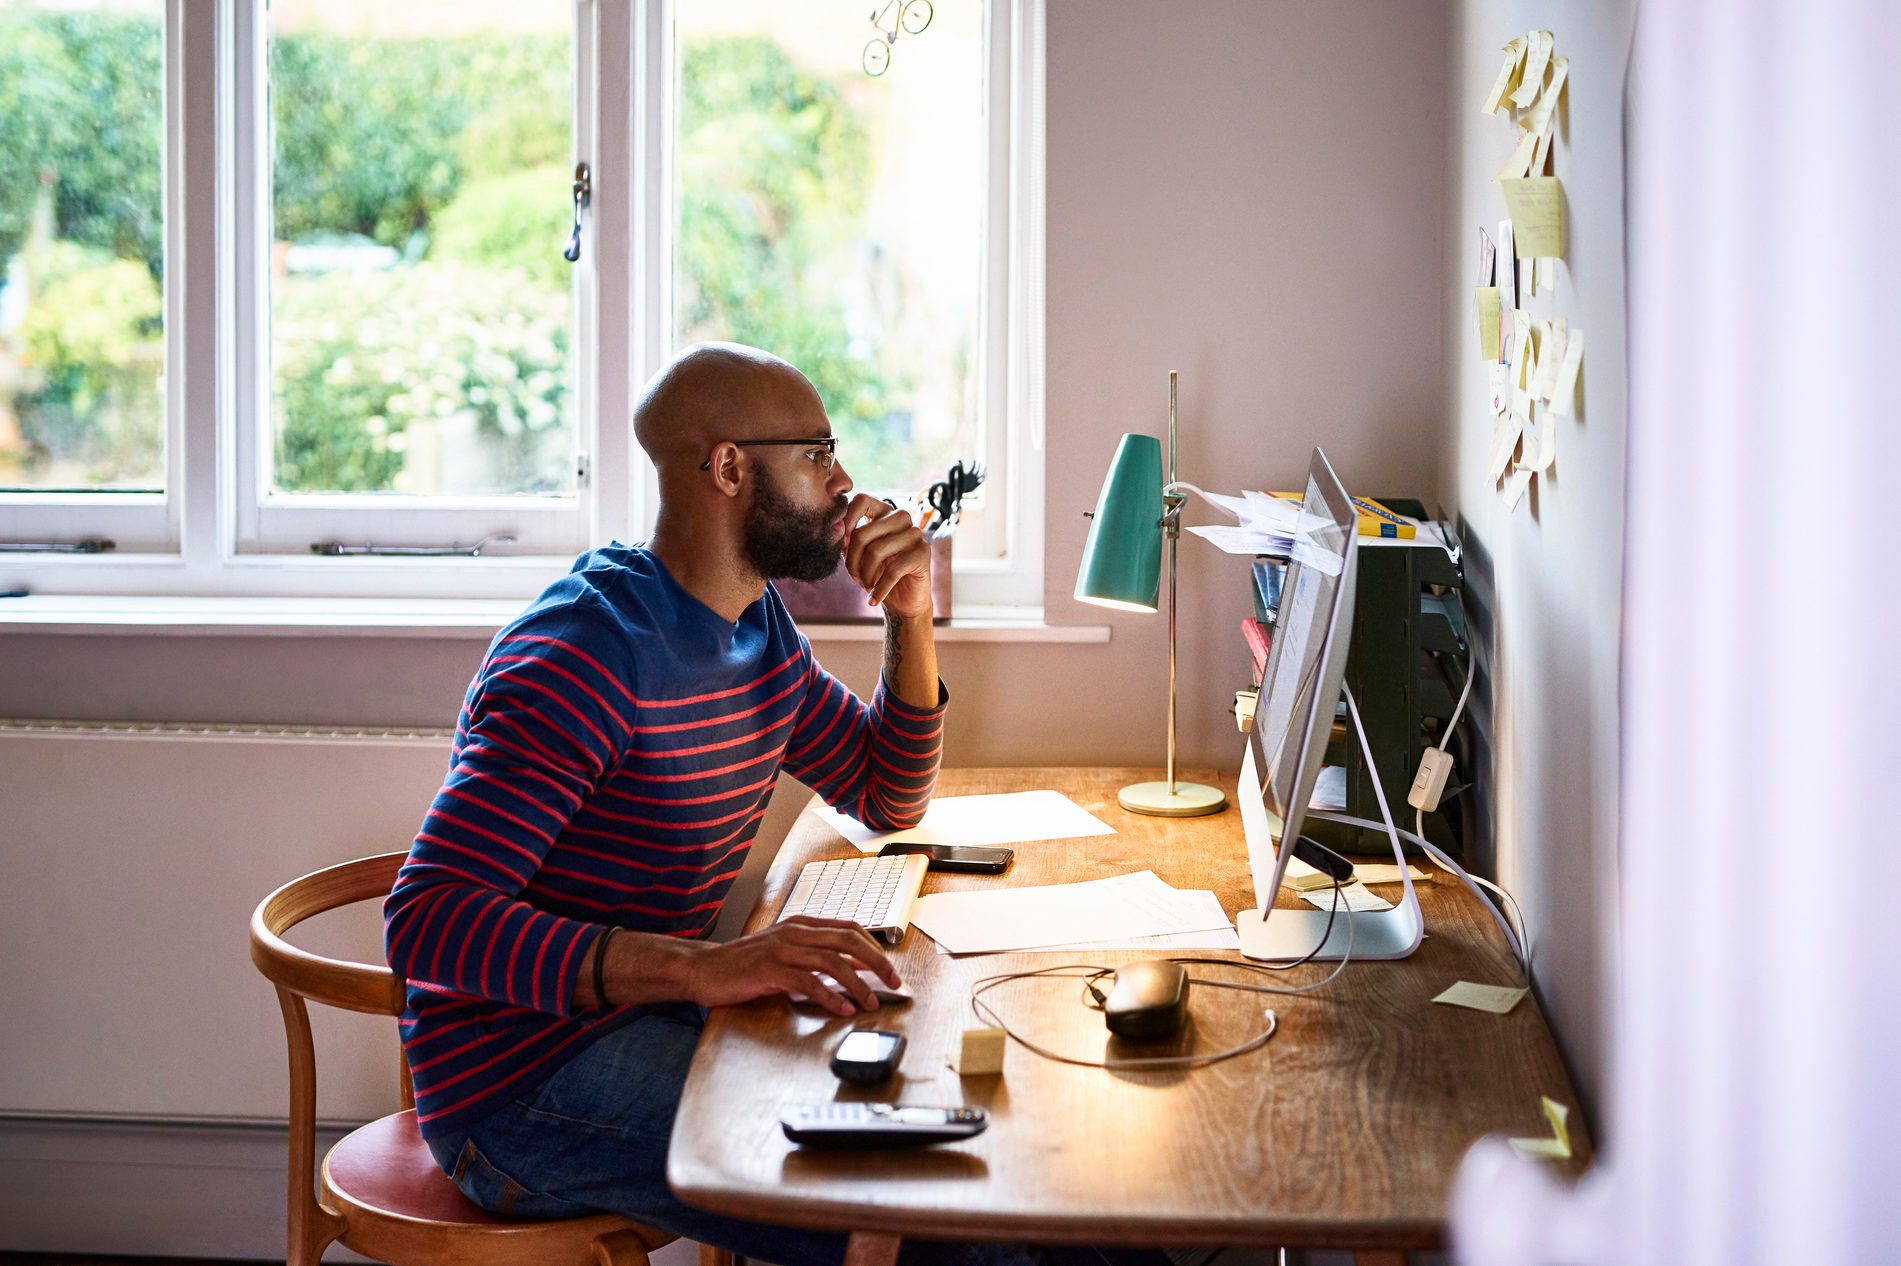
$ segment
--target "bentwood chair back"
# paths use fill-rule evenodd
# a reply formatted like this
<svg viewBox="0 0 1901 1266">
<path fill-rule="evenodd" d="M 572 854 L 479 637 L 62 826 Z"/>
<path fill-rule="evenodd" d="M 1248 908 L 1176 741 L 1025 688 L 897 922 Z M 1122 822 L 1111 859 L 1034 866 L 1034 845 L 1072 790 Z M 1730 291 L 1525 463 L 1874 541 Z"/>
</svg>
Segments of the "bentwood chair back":
<svg viewBox="0 0 1901 1266">
<path fill-rule="evenodd" d="M 419 1133 L 407 1064 L 399 1067 L 403 1110 L 365 1125 L 334 1145 L 317 1171 L 315 1153 L 315 1059 L 307 1000 L 365 1014 L 401 1015 L 406 985 L 386 966 L 325 958 L 284 941 L 284 932 L 314 915 L 389 894 L 406 853 L 394 852 L 329 867 L 290 882 L 263 899 L 251 918 L 250 935 L 252 962 L 275 985 L 287 1032 L 290 1080 L 287 1266 L 315 1266 L 332 1242 L 393 1266 L 647 1266 L 649 1253 L 677 1237 L 609 1214 L 546 1222 L 497 1216 L 470 1202 L 439 1168 Z M 701 1266 L 731 1266 L 729 1254 L 702 1247 Z"/>
</svg>

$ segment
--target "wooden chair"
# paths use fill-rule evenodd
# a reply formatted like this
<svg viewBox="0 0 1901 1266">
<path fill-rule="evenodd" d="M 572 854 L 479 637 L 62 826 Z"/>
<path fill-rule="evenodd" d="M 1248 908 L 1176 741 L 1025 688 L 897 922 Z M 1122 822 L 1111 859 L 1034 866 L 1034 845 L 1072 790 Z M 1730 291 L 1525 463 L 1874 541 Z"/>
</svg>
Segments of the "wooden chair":
<svg viewBox="0 0 1901 1266">
<path fill-rule="evenodd" d="M 333 960 L 301 950 L 282 939 L 284 931 L 315 914 L 388 895 L 406 855 L 398 851 L 325 868 L 288 883 L 265 898 L 252 915 L 250 935 L 252 962 L 275 984 L 287 1031 L 290 1075 L 290 1137 L 287 1266 L 315 1266 L 332 1241 L 393 1266 L 556 1266 L 647 1266 L 649 1253 L 677 1237 L 609 1214 L 543 1222 L 492 1215 L 468 1200 L 441 1171 L 418 1132 L 408 1065 L 401 1065 L 400 1086 L 405 1110 L 365 1125 L 334 1145 L 315 1175 L 315 1066 L 306 999 L 357 1012 L 400 1016 L 406 986 L 386 965 Z M 733 1266 L 729 1253 L 702 1246 L 700 1266 Z"/>
</svg>

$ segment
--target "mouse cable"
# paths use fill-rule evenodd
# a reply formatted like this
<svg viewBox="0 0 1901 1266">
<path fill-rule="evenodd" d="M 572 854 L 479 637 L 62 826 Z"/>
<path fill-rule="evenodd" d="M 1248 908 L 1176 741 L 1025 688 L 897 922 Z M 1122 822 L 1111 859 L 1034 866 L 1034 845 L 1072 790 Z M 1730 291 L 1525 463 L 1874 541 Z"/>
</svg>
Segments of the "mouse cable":
<svg viewBox="0 0 1901 1266">
<path fill-rule="evenodd" d="M 1082 964 L 1064 964 L 1036 970 L 1001 974 L 979 980 L 972 986 L 971 1007 L 978 1018 L 1001 1030 L 1011 1039 L 1041 1057 L 1064 1064 L 1115 1071 L 1194 1067 L 1218 1062 L 1251 1052 L 1264 1046 L 1277 1031 L 1277 1017 L 1272 1009 L 1263 1010 L 1264 1028 L 1253 1037 L 1226 1050 L 1204 1054 L 1091 1060 L 1068 1056 L 1041 1046 L 1013 1031 L 1003 1019 L 981 996 L 989 990 L 1013 980 L 1035 977 L 1075 978 L 1085 974 L 1091 979 L 1113 972 L 1113 968 Z"/>
</svg>

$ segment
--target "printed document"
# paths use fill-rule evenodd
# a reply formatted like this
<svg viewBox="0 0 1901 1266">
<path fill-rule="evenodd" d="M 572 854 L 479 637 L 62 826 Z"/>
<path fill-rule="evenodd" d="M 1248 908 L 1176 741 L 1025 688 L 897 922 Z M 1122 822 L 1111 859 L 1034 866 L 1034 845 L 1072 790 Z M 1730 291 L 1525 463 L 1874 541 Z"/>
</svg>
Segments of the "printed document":
<svg viewBox="0 0 1901 1266">
<path fill-rule="evenodd" d="M 919 826 L 896 832 L 878 832 L 828 806 L 816 802 L 811 810 L 819 819 L 863 853 L 876 854 L 887 844 L 896 842 L 953 845 L 1000 845 L 1116 833 L 1113 828 L 1054 789 L 1023 792 L 934 798 Z"/>
<path fill-rule="evenodd" d="M 1229 922 L 1218 906 L 1202 914 L 1150 870 L 1072 884 L 930 893 L 918 899 L 911 922 L 951 953 L 995 953 L 1127 938 L 1210 930 L 1216 915 L 1224 928 Z"/>
</svg>

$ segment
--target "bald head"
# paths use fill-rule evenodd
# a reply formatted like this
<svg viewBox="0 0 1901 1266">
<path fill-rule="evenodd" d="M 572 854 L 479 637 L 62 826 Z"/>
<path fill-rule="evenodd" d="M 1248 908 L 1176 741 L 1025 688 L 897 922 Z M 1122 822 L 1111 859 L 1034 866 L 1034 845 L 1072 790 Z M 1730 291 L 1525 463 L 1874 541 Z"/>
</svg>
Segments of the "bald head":
<svg viewBox="0 0 1901 1266">
<path fill-rule="evenodd" d="M 822 403 L 811 383 L 791 364 L 763 350 L 731 343 L 700 343 L 684 349 L 648 382 L 634 411 L 635 438 L 660 473 L 663 483 L 699 466 L 716 443 L 745 439 L 800 438 L 821 433 L 826 420 Z"/>
</svg>

